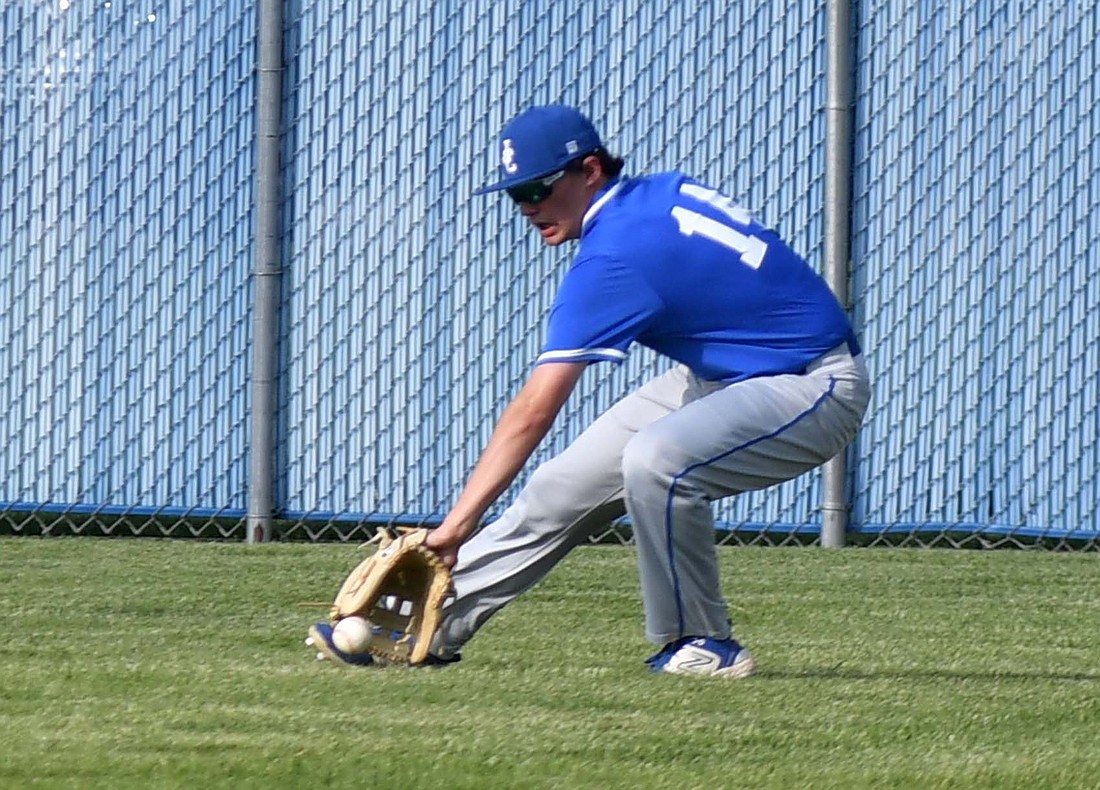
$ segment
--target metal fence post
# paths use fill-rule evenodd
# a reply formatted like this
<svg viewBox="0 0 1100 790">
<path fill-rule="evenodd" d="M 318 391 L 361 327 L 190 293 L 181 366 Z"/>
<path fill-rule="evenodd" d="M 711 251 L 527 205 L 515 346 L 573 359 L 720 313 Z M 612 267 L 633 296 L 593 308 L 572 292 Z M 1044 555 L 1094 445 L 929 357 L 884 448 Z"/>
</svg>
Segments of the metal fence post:
<svg viewBox="0 0 1100 790">
<path fill-rule="evenodd" d="M 276 466 L 275 455 L 278 385 L 278 346 L 281 268 L 280 209 L 281 198 L 280 179 L 281 116 L 283 64 L 282 59 L 283 0 L 260 0 L 258 8 L 258 90 L 254 291 L 251 461 L 246 539 L 247 543 L 259 543 L 272 539 Z"/>
<path fill-rule="evenodd" d="M 850 255 L 851 211 L 852 104 L 853 96 L 851 7 L 849 0 L 828 0 L 826 35 L 827 58 L 826 77 L 826 138 L 824 228 L 824 272 L 826 280 L 844 305 L 848 307 L 848 267 Z M 822 475 L 823 517 L 821 544 L 826 547 L 840 547 L 845 546 L 848 514 L 846 458 L 842 452 L 824 466 Z"/>
</svg>

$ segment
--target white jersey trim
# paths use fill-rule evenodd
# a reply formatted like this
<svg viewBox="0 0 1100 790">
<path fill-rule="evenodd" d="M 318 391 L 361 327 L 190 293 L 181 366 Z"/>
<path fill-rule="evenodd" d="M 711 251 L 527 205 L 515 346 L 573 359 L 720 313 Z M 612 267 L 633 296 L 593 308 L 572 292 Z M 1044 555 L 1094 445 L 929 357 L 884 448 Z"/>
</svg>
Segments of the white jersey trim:
<svg viewBox="0 0 1100 790">
<path fill-rule="evenodd" d="M 590 348 L 588 349 L 556 350 L 544 352 L 538 356 L 536 363 L 571 361 L 578 361 L 588 357 L 595 357 L 615 361 L 624 361 L 627 353 L 611 348 Z"/>
<path fill-rule="evenodd" d="M 622 186 L 621 180 L 596 201 L 586 212 L 582 221 L 582 228 L 590 222 L 591 220 L 610 199 L 615 196 Z"/>
</svg>

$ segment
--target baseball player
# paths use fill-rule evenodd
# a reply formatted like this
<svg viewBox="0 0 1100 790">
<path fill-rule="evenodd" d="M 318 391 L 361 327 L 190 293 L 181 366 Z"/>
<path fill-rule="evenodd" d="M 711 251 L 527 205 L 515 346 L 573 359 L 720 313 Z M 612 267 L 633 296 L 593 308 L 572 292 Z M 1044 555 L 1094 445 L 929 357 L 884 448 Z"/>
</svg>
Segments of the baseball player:
<svg viewBox="0 0 1100 790">
<path fill-rule="evenodd" d="M 609 153 L 588 118 L 566 106 L 538 106 L 524 112 L 503 127 L 499 142 L 500 180 L 478 192 L 506 191 L 520 214 L 550 247 L 579 241 L 549 314 L 544 345 L 524 386 L 506 408 L 454 506 L 425 542 L 453 567 L 456 594 L 431 645 L 433 662 L 457 661 L 459 650 L 495 612 L 540 580 L 569 551 L 625 512 L 630 517 L 636 544 L 647 639 L 659 648 L 646 662 L 653 671 L 735 678 L 753 673 L 755 660 L 734 638 L 719 579 L 712 510 L 713 500 L 782 483 L 822 464 L 844 449 L 859 427 L 869 399 L 868 376 L 853 329 L 827 284 L 773 231 L 724 194 L 678 172 L 626 178 L 623 160 Z M 649 346 L 676 364 L 612 406 L 559 455 L 536 469 L 517 498 L 499 518 L 477 531 L 484 514 L 521 471 L 589 364 L 622 362 L 634 342 Z"/>
</svg>

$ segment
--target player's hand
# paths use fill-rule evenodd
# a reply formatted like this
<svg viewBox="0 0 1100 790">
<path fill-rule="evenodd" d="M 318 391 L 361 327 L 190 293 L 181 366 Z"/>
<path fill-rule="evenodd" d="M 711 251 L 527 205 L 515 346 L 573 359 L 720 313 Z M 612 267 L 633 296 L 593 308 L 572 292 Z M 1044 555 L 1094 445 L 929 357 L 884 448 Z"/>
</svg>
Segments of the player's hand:
<svg viewBox="0 0 1100 790">
<path fill-rule="evenodd" d="M 448 568 L 453 568 L 457 561 L 458 550 L 462 541 L 452 536 L 451 532 L 443 527 L 430 531 L 424 542 L 424 546 L 434 551 Z"/>
</svg>

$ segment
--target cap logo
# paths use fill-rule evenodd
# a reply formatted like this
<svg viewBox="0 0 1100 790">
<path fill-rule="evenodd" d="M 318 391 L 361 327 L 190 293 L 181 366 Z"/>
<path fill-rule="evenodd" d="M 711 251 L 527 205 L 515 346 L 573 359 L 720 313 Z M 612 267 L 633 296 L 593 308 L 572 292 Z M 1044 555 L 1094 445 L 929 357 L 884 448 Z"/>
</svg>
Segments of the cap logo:
<svg viewBox="0 0 1100 790">
<path fill-rule="evenodd" d="M 505 171 L 510 174 L 516 173 L 519 169 L 515 159 L 515 151 L 513 147 L 511 138 L 502 140 L 501 162 L 502 166 Z"/>
<path fill-rule="evenodd" d="M 579 149 L 578 143 L 574 140 L 571 140 L 566 143 L 566 147 L 567 153 L 572 154 L 578 153 Z"/>
</svg>

